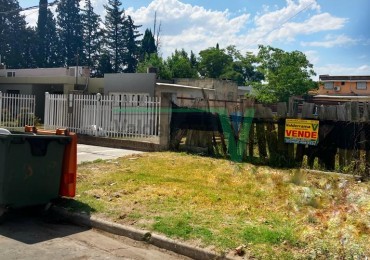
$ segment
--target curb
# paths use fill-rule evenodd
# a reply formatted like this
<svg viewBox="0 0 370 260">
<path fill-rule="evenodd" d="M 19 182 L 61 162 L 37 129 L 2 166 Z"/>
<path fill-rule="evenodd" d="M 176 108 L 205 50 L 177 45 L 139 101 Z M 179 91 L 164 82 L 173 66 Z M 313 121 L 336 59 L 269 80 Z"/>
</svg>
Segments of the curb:
<svg viewBox="0 0 370 260">
<path fill-rule="evenodd" d="M 133 239 L 133 240 L 144 241 L 152 245 L 195 259 L 203 260 L 214 259 L 220 260 L 231 259 L 226 257 L 204 249 L 194 247 L 184 243 L 173 240 L 161 235 L 153 234 L 148 231 L 136 229 L 130 226 L 110 222 L 96 217 L 78 213 L 73 213 L 64 208 L 53 206 L 51 209 L 52 212 L 57 214 L 73 224 L 94 228 L 113 234 L 127 237 Z"/>
<path fill-rule="evenodd" d="M 91 136 L 80 134 L 78 134 L 78 143 L 81 144 L 91 145 L 114 148 L 123 149 L 127 149 L 146 152 L 152 152 L 161 151 L 165 150 L 162 146 L 157 143 L 134 140 L 122 139 L 116 139 L 104 137 L 99 137 Z"/>
</svg>

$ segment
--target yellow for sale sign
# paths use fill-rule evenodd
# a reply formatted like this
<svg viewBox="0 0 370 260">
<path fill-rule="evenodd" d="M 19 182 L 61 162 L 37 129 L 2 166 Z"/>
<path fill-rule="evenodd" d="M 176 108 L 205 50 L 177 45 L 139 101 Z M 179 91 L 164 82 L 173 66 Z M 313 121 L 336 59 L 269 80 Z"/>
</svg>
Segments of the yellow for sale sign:
<svg viewBox="0 0 370 260">
<path fill-rule="evenodd" d="M 310 145 L 317 145 L 318 143 L 319 127 L 319 121 L 317 120 L 313 120 L 291 119 L 286 119 L 285 130 L 285 143 L 305 144 Z"/>
</svg>

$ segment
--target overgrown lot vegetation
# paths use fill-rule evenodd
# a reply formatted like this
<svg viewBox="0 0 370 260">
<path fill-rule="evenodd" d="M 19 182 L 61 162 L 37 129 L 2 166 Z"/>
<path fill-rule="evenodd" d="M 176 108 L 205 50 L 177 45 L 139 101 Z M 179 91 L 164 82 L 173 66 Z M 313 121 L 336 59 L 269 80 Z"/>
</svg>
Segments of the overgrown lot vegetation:
<svg viewBox="0 0 370 260">
<path fill-rule="evenodd" d="M 333 175 L 322 175 L 307 173 L 300 169 L 288 170 L 276 169 L 244 163 L 236 164 L 228 160 L 209 158 L 181 153 L 162 152 L 126 157 L 110 161 L 97 161 L 80 165 L 78 171 L 78 194 L 75 202 L 71 201 L 68 205 L 72 210 L 82 211 L 121 223 L 131 225 L 192 243 L 221 253 L 232 254 L 236 247 L 243 246 L 246 257 L 265 258 L 315 258 L 324 259 L 337 257 L 341 259 L 360 258 L 370 257 L 370 184 L 356 181 L 352 178 Z"/>
</svg>

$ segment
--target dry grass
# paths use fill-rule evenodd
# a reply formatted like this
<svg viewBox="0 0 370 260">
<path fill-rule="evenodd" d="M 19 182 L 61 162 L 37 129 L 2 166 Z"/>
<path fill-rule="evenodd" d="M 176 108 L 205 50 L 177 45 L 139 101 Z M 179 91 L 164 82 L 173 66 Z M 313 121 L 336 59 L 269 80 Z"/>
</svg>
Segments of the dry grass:
<svg viewBox="0 0 370 260">
<path fill-rule="evenodd" d="M 250 164 L 236 164 L 229 161 L 184 154 L 166 152 L 164 153 L 151 153 L 109 161 L 101 161 L 79 165 L 78 174 L 78 194 L 76 198 L 79 203 L 71 203 L 70 207 L 96 214 L 120 223 L 128 224 L 147 229 L 218 251 L 228 253 L 240 245 L 244 245 L 248 256 L 258 258 L 281 258 L 285 259 L 300 258 L 362 258 L 370 256 L 370 187 L 369 183 L 359 183 L 351 179 L 337 177 L 304 174 L 298 170 L 279 170 L 266 167 L 257 167 Z"/>
</svg>

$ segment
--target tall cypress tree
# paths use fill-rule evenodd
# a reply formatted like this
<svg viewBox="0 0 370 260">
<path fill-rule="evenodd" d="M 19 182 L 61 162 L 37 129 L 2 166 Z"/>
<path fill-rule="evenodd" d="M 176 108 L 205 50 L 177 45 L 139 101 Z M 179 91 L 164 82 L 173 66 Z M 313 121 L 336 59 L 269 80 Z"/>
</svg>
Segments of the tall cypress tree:
<svg viewBox="0 0 370 260">
<path fill-rule="evenodd" d="M 47 27 L 46 29 L 47 23 L 47 9 L 48 1 L 46 0 L 40 0 L 39 3 L 39 12 L 37 26 L 37 31 L 38 41 L 37 39 L 38 45 L 38 52 L 37 63 L 38 67 L 46 67 L 47 53 L 46 55 L 47 49 L 46 50 L 47 41 L 49 41 L 50 40 L 46 38 L 46 33 Z"/>
<path fill-rule="evenodd" d="M 91 0 L 85 0 L 85 9 L 82 10 L 83 37 L 84 42 L 83 47 L 83 52 L 86 58 L 86 63 L 90 68 L 94 68 L 97 62 L 96 59 L 100 51 L 102 38 L 102 31 L 99 29 L 101 20 L 99 15 L 96 14 L 91 3 Z"/>
<path fill-rule="evenodd" d="M 140 54 L 140 41 L 136 39 L 142 35 L 141 33 L 140 35 L 137 29 L 142 26 L 136 26 L 130 16 L 127 16 L 127 18 L 124 22 L 123 35 L 125 47 L 124 58 L 124 68 L 125 66 L 124 72 L 132 73 L 136 72 L 138 61 Z"/>
<path fill-rule="evenodd" d="M 79 0 L 64 0 L 59 2 L 57 9 L 58 16 L 57 17 L 58 33 L 60 41 L 60 52 L 64 58 L 64 65 L 73 66 L 77 64 L 77 55 L 79 55 L 79 60 L 84 60 L 83 53 L 83 35 L 81 18 L 79 4 Z"/>
<path fill-rule="evenodd" d="M 39 13 L 36 32 L 37 34 L 37 45 L 38 43 L 37 52 L 37 66 L 41 68 L 50 67 L 56 67 L 64 65 L 64 62 L 61 62 L 59 51 L 59 40 L 57 34 L 56 25 L 56 21 L 52 12 L 47 8 L 48 4 L 48 0 L 40 0 L 39 5 Z"/>
<path fill-rule="evenodd" d="M 24 37 L 23 56 L 21 63 L 22 68 L 33 68 L 37 67 L 38 47 L 38 38 L 36 29 L 28 27 L 24 32 L 23 37 Z"/>
<path fill-rule="evenodd" d="M 155 45 L 155 41 L 154 36 L 150 29 L 146 29 L 142 40 L 141 43 L 140 57 L 140 61 L 142 61 L 151 54 L 153 53 L 157 53 L 157 46 Z"/>
<path fill-rule="evenodd" d="M 26 55 L 25 44 L 27 40 L 26 24 L 25 17 L 20 14 L 20 8 L 19 4 L 17 0 L 0 0 L 0 53 L 3 63 L 4 61 L 9 68 L 20 68 L 23 66 L 22 62 Z"/>
<path fill-rule="evenodd" d="M 123 4 L 118 0 L 108 0 L 108 4 L 103 6 L 106 11 L 105 24 L 105 38 L 107 49 L 112 57 L 113 70 L 115 73 L 123 71 L 123 64 L 124 54 L 125 48 L 124 37 L 122 37 L 122 33 L 124 25 L 124 9 L 119 7 Z"/>
<path fill-rule="evenodd" d="M 106 73 L 113 73 L 114 71 L 112 66 L 111 57 L 109 53 L 105 51 L 100 55 L 99 60 L 97 66 L 96 71 L 93 72 L 94 75 L 92 76 L 101 78 L 104 77 L 105 72 Z"/>
<path fill-rule="evenodd" d="M 48 67 L 59 67 L 64 65 L 63 59 L 60 52 L 60 45 L 56 27 L 56 21 L 52 12 L 48 9 L 47 12 L 46 25 L 45 38 L 49 40 L 46 41 L 45 55 L 46 53 L 46 61 L 45 66 Z"/>
</svg>

